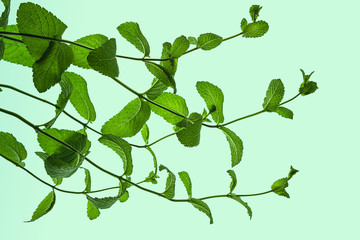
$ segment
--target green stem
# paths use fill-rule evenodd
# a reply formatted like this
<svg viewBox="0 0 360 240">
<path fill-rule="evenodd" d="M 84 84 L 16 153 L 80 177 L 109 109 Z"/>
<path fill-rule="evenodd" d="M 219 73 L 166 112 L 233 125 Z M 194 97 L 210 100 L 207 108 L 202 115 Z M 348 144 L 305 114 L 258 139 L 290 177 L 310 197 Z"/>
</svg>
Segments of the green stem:
<svg viewBox="0 0 360 240">
<path fill-rule="evenodd" d="M 290 102 L 295 99 L 302 94 L 299 93 L 298 94 L 294 96 L 294 97 L 279 104 L 279 106 L 283 105 L 289 102 Z"/>
<path fill-rule="evenodd" d="M 271 190 L 259 193 L 249 194 L 236 194 L 236 196 L 241 197 L 249 197 L 263 195 L 270 193 L 275 191 L 276 189 L 272 190 Z M 199 198 L 197 199 L 201 200 L 205 200 L 214 198 L 229 197 L 229 195 L 228 194 L 224 194 L 222 195 L 216 195 L 210 196 Z"/>
<path fill-rule="evenodd" d="M 240 33 L 234 35 L 223 39 L 222 42 L 227 41 L 229 40 L 237 37 L 244 34 L 244 32 L 240 32 Z"/>
<path fill-rule="evenodd" d="M 141 148 L 146 148 L 151 146 L 171 136 L 175 135 L 178 131 L 174 132 L 163 137 L 149 144 L 138 146 L 140 145 L 135 145 L 136 147 Z"/>
<path fill-rule="evenodd" d="M 52 185 L 47 182 L 43 180 L 27 169 L 23 167 L 4 156 L 4 155 L 0 154 L 2 157 L 23 170 L 36 179 L 42 183 L 58 191 L 70 194 L 88 194 L 101 192 L 114 189 L 118 189 L 121 187 L 119 186 L 111 187 L 90 191 L 87 192 L 83 191 L 71 191 L 58 188 L 56 185 Z M 125 181 L 134 186 L 145 191 L 167 199 L 167 198 L 165 197 L 160 193 L 150 190 L 139 185 L 139 184 L 144 182 L 145 181 L 138 183 L 134 183 L 125 179 L 120 179 L 124 181 Z M 240 194 L 236 196 L 240 197 L 246 197 L 263 195 L 275 191 L 276 189 L 268 191 L 259 193 L 251 194 Z M 228 197 L 228 195 L 224 194 L 222 195 L 216 195 L 199 198 L 196 198 L 200 200 L 205 200 L 215 198 Z M 175 202 L 187 202 L 190 200 L 188 199 L 168 199 L 169 200 Z"/>
<path fill-rule="evenodd" d="M 261 110 L 257 112 L 244 116 L 231 121 L 224 124 L 214 125 L 209 125 L 204 123 L 201 125 L 207 126 L 205 127 L 216 128 L 224 127 L 225 126 L 241 120 L 258 115 L 259 114 L 266 112 L 266 110 Z M 291 98 L 279 104 L 279 106 L 283 105 L 294 100 L 295 99 L 302 94 L 299 93 L 298 94 Z"/>
<path fill-rule="evenodd" d="M 208 113 L 207 114 L 207 115 L 203 117 L 202 121 L 203 121 L 212 113 L 210 112 Z"/>
<path fill-rule="evenodd" d="M 36 38 L 46 40 L 60 42 L 67 43 L 73 45 L 90 50 L 90 51 L 95 49 L 85 45 L 77 43 L 73 41 L 66 40 L 43 36 L 33 34 L 21 33 L 2 31 L 0 31 L 0 36 L 5 38 L 9 40 L 15 41 L 20 43 L 24 43 L 22 40 L 5 36 L 7 35 L 20 36 Z M 126 59 L 140 61 L 146 62 L 147 61 L 166 61 L 171 60 L 174 58 L 172 57 L 160 59 L 158 58 L 141 58 L 126 56 L 120 55 L 116 55 L 116 57 Z M 223 39 L 222 42 L 224 42 L 231 39 L 239 36 L 243 34 L 243 32 L 231 36 Z M 194 48 L 189 50 L 184 53 L 183 55 L 185 55 L 189 53 L 199 49 L 200 48 L 196 47 Z"/>
<path fill-rule="evenodd" d="M 71 194 L 85 194 L 96 193 L 114 189 L 119 189 L 120 187 L 120 186 L 104 188 L 102 189 L 85 192 L 86 191 L 71 191 L 58 188 L 56 185 L 53 185 L 43 180 L 37 176 L 29 170 L 16 163 L 4 156 L 5 155 L 0 154 L 0 156 L 7 160 L 13 164 L 20 168 L 39 181 L 44 184 L 58 191 Z"/>
<path fill-rule="evenodd" d="M 0 83 L 0 87 L 7 88 L 18 92 L 22 94 L 30 97 L 52 106 L 58 109 L 60 109 L 60 107 L 53 103 L 46 100 L 47 99 L 40 98 L 24 91 L 9 85 L 1 84 Z M 100 135 L 103 135 L 100 132 L 87 125 L 87 123 L 81 121 L 76 118 L 64 110 L 63 109 L 63 113 L 73 120 L 85 127 L 96 133 Z"/>
<path fill-rule="evenodd" d="M 2 157 L 11 163 L 20 168 L 39 181 L 44 184 L 58 191 L 71 194 L 88 194 L 101 192 L 114 189 L 118 189 L 121 187 L 119 186 L 111 187 L 90 191 L 87 192 L 83 191 L 71 191 L 58 188 L 56 185 L 52 185 L 47 182 L 43 180 L 27 169 L 21 166 L 20 165 L 1 154 L 0 155 Z M 134 183 L 128 180 L 122 178 L 121 180 L 125 181 L 132 185 L 133 185 L 138 188 L 148 192 L 167 199 L 167 198 L 165 197 L 160 193 L 150 190 L 139 185 L 139 184 L 144 182 L 145 181 L 138 183 Z M 251 194 L 240 194 L 236 196 L 240 197 L 246 197 L 263 195 L 275 191 L 276 189 L 268 191 L 259 193 Z M 205 200 L 215 198 L 228 197 L 227 193 L 222 195 L 216 195 L 199 198 L 196 198 L 200 200 Z M 187 202 L 190 200 L 188 199 L 168 199 L 169 200 L 175 202 Z"/>
<path fill-rule="evenodd" d="M 255 116 L 264 112 L 265 112 L 265 110 L 261 110 L 261 111 L 256 112 L 252 114 L 247 115 L 236 119 L 224 124 L 214 125 L 208 125 L 202 124 L 208 127 L 214 127 L 218 128 L 223 127 L 225 126 L 241 120 Z"/>
<path fill-rule="evenodd" d="M 20 43 L 24 43 L 23 41 L 15 38 L 7 37 L 6 35 L 29 37 L 46 40 L 58 42 L 66 43 L 90 50 L 90 51 L 95 49 L 85 45 L 77 43 L 72 41 L 43 36 L 31 34 L 21 33 L 10 32 L 4 31 L 0 31 L 0 36 L 1 36 L 9 40 L 16 41 Z M 116 55 L 116 57 L 125 59 L 141 61 L 165 61 L 169 59 L 144 58 L 139 58 L 126 56 L 120 55 Z"/>
<path fill-rule="evenodd" d="M 200 48 L 196 47 L 187 51 L 183 54 L 181 56 L 185 55 L 199 49 Z M 172 59 L 171 57 L 170 59 Z"/>
</svg>

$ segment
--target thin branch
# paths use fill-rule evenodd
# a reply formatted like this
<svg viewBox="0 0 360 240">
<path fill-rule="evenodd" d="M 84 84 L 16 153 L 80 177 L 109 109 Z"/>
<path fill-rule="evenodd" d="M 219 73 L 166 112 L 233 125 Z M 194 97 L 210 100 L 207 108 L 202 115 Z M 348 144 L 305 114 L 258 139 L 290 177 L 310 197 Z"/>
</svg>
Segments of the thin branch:
<svg viewBox="0 0 360 240">
<path fill-rule="evenodd" d="M 161 193 L 148 189 L 137 184 L 120 176 L 113 173 L 101 167 L 93 162 L 89 158 L 85 157 L 88 162 L 96 168 L 109 175 L 117 179 L 128 183 L 133 186 L 142 190 L 174 202 L 189 202 L 189 199 L 171 199 L 167 198 Z M 0 112 L 2 112 L 15 117 L 34 129 L 34 130 L 43 134 L 49 137 L 63 145 L 69 149 L 79 154 L 81 154 L 71 146 L 64 142 L 43 131 L 33 124 L 21 116 L 13 112 L 0 108 Z M 57 186 L 52 185 L 41 179 L 34 174 L 28 170 L 24 168 L 7 158 L 0 154 L 3 157 L 17 166 L 21 168 L 29 174 L 44 184 L 52 188 L 62 192 L 76 194 L 87 194 L 84 192 L 78 192 L 65 190 L 55 187 Z M 260 193 L 250 194 L 238 195 L 236 196 L 244 197 L 261 195 L 269 193 L 274 191 L 277 189 L 269 191 Z M 215 195 L 199 198 L 199 200 L 204 200 L 214 198 L 224 197 L 228 197 L 228 195 Z M 93 192 L 99 192 L 111 189 L 114 189 L 118 187 L 109 187 L 111 188 L 102 189 L 94 191 Z M 91 194 L 92 192 L 86 192 Z"/>
<path fill-rule="evenodd" d="M 222 124 L 214 125 L 210 125 L 203 123 L 201 124 L 203 125 L 210 128 L 220 128 L 233 123 L 247 118 L 255 116 L 262 113 L 267 112 L 267 111 L 263 109 L 257 112 L 241 117 L 226 123 Z M 298 94 L 291 98 L 279 104 L 279 106 L 283 105 L 294 100 L 295 99 L 302 94 L 299 93 Z"/>
<path fill-rule="evenodd" d="M 59 42 L 66 43 L 80 47 L 89 50 L 94 50 L 94 48 L 89 47 L 85 45 L 77 43 L 73 41 L 63 39 L 59 39 L 51 37 L 42 36 L 33 34 L 21 33 L 12 32 L 4 31 L 0 31 L 0 36 L 5 38 L 9 40 L 15 41 L 20 43 L 24 43 L 22 40 L 6 36 L 8 35 L 19 36 L 36 38 L 46 40 Z M 152 61 L 166 61 L 174 59 L 173 57 L 165 58 L 142 58 L 119 55 L 116 55 L 117 58 L 121 58 L 130 60 L 143 61 L 141 62 Z M 243 34 L 243 32 L 231 36 L 223 39 L 222 42 L 224 42 L 231 39 L 239 36 Z M 196 47 L 194 48 L 189 50 L 184 53 L 183 55 L 185 55 L 189 53 L 199 49 L 200 48 Z"/>
<path fill-rule="evenodd" d="M 85 192 L 87 191 L 71 191 L 58 188 L 56 185 L 53 185 L 45 181 L 37 176 L 29 170 L 23 167 L 17 163 L 13 161 L 1 154 L 0 155 L 0 156 L 7 160 L 16 166 L 20 168 L 39 181 L 44 184 L 58 191 L 71 194 L 85 194 L 96 193 L 114 189 L 119 189 L 120 187 L 121 186 L 110 187 L 96 190 Z"/>
</svg>

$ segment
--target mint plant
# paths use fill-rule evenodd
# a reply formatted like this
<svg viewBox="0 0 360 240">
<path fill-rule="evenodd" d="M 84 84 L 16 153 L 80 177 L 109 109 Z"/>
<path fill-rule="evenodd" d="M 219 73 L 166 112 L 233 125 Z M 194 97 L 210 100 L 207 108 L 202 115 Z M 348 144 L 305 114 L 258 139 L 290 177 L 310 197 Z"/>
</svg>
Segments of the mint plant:
<svg viewBox="0 0 360 240">
<path fill-rule="evenodd" d="M 228 128 L 229 124 L 266 112 L 274 112 L 285 118 L 293 119 L 293 112 L 283 106 L 296 98 L 314 93 L 318 87 L 316 83 L 309 80 L 313 73 L 307 74 L 301 69 L 302 79 L 297 95 L 287 100 L 283 100 L 285 89 L 281 79 L 275 79 L 270 82 L 260 111 L 226 122 L 223 110 L 224 95 L 221 89 L 210 82 L 202 81 L 196 83 L 195 87 L 204 101 L 204 111 L 190 113 L 185 99 L 178 94 L 175 76 L 181 56 L 197 51 L 209 51 L 236 37 L 253 38 L 261 37 L 270 29 L 266 21 L 258 20 L 261 6 L 255 5 L 250 7 L 250 20 L 242 19 L 238 34 L 225 38 L 213 33 L 204 33 L 197 37 L 180 35 L 173 43 L 165 41 L 160 58 L 150 58 L 150 45 L 141 31 L 138 23 L 126 22 L 119 25 L 117 29 L 120 35 L 141 52 L 142 57 L 117 55 L 116 40 L 100 34 L 86 36 L 74 41 L 61 39 L 67 26 L 49 11 L 32 2 L 22 3 L 17 11 L 16 25 L 8 25 L 10 6 L 10 0 L 1 0 L 5 7 L 0 19 L 0 59 L 16 64 L 32 68 L 34 86 L 40 94 L 58 84 L 62 87 L 56 104 L 10 85 L 0 83 L 0 91 L 14 91 L 54 107 L 55 111 L 53 119 L 45 119 L 43 124 L 35 124 L 13 111 L 0 107 L 0 112 L 11 116 L 36 131 L 38 141 L 41 151 L 32 149 L 44 163 L 44 168 L 52 183 L 39 177 L 31 170 L 26 167 L 27 149 L 9 132 L 0 132 L 0 154 L 2 158 L 18 167 L 51 189 L 49 193 L 38 206 L 29 221 L 34 221 L 51 211 L 56 202 L 56 192 L 81 195 L 87 199 L 87 215 L 90 220 L 96 219 L 102 210 L 109 208 L 116 203 L 128 201 L 131 191 L 137 189 L 174 202 L 187 202 L 208 216 L 213 224 L 212 212 L 205 201 L 212 198 L 228 198 L 236 201 L 246 208 L 248 215 L 252 218 L 252 209 L 242 198 L 272 193 L 290 198 L 286 190 L 290 180 L 298 171 L 291 166 L 288 175 L 274 182 L 268 191 L 249 194 L 236 193 L 237 179 L 234 168 L 241 162 L 243 153 L 243 142 L 237 134 Z M 231 155 L 230 163 L 232 168 L 227 171 L 231 180 L 229 187 L 223 194 L 200 197 L 193 197 L 191 178 L 185 170 L 176 174 L 160 162 L 151 146 L 170 137 L 175 135 L 180 143 L 186 147 L 196 147 L 200 142 L 200 136 L 204 128 L 217 129 L 223 132 L 229 144 Z M 67 71 L 70 65 L 95 71 L 107 77 L 135 95 L 123 109 L 103 124 L 101 129 L 96 129 L 91 125 L 96 119 L 96 111 L 89 95 L 86 80 L 77 73 Z M 148 89 L 142 93 L 129 87 L 119 76 L 117 57 L 142 63 L 154 77 Z M 99 135 L 98 141 L 116 153 L 123 162 L 123 172 L 113 172 L 99 165 L 90 156 L 90 151 L 96 151 L 94 144 L 95 140 L 88 137 L 89 130 Z M 132 148 L 142 148 L 149 152 L 153 158 L 154 166 L 143 179 L 132 179 L 132 175 L 135 170 L 133 166 Z M 150 130 L 146 123 L 153 113 L 159 115 L 169 124 L 173 126 L 173 132 L 155 141 L 150 141 Z M 82 166 L 85 161 L 110 177 L 115 179 L 116 185 L 94 190 L 91 185 L 93 171 Z M 83 170 L 85 174 L 85 184 L 82 191 L 72 191 L 61 188 L 62 181 Z M 79 125 L 79 131 L 66 130 L 66 126 L 54 128 L 58 118 L 62 113 Z M 178 177 L 186 188 L 187 197 L 175 198 L 175 184 Z M 164 192 L 157 192 L 143 185 L 146 183 L 157 184 L 160 180 L 166 183 Z M 118 188 L 118 195 L 102 198 L 96 197 L 97 193 L 106 191 Z M 131 144 L 131 137 L 140 133 L 144 141 L 144 145 Z M 82 119 L 69 114 L 65 109 L 71 103 Z M 158 171 L 165 171 L 168 175 L 166 179 L 159 179 Z"/>
</svg>

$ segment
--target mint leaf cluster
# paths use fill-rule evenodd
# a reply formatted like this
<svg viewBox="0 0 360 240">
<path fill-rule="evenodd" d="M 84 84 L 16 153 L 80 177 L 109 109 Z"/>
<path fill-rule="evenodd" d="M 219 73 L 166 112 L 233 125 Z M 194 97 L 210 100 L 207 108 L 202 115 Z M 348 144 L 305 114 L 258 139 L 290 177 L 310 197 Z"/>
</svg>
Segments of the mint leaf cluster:
<svg viewBox="0 0 360 240">
<path fill-rule="evenodd" d="M 237 194 L 239 184 L 236 173 L 236 169 L 243 159 L 244 144 L 239 134 L 230 129 L 229 125 L 265 112 L 270 113 L 275 112 L 285 118 L 294 119 L 294 112 L 282 106 L 300 96 L 304 96 L 314 93 L 318 88 L 317 83 L 309 80 L 313 73 L 307 74 L 302 70 L 302 82 L 296 96 L 284 101 L 285 91 L 284 83 L 279 79 L 272 80 L 269 85 L 260 111 L 228 121 L 224 94 L 219 83 L 215 84 L 204 80 L 196 82 L 193 89 L 202 104 L 200 109 L 192 110 L 193 104 L 183 96 L 179 94 L 176 75 L 184 55 L 197 51 L 210 51 L 236 37 L 257 38 L 264 36 L 270 30 L 267 22 L 259 19 L 262 6 L 254 5 L 249 8 L 250 19 L 243 18 L 240 24 L 241 32 L 229 37 L 223 37 L 218 34 L 208 32 L 199 34 L 198 37 L 181 35 L 171 41 L 163 43 L 160 58 L 151 58 L 150 45 L 138 23 L 132 21 L 119 24 L 117 28 L 117 37 L 121 37 L 140 52 L 140 56 L 124 56 L 118 53 L 116 38 L 97 33 L 85 36 L 73 41 L 62 38 L 68 26 L 52 13 L 39 5 L 31 2 L 21 3 L 16 13 L 16 24 L 9 25 L 10 0 L 1 0 L 5 10 L 0 14 L 0 60 L 31 68 L 34 87 L 39 94 L 47 91 L 55 86 L 59 86 L 60 91 L 55 103 L 26 91 L 0 83 L 0 92 L 14 91 L 53 107 L 51 118 L 45 119 L 43 124 L 35 124 L 19 114 L 0 107 L 0 112 L 15 118 L 36 132 L 39 149 L 34 151 L 43 165 L 50 182 L 39 177 L 28 169 L 24 163 L 29 153 L 25 146 L 11 133 L 0 131 L 0 157 L 23 170 L 39 181 L 51 188 L 50 192 L 40 203 L 34 212 L 29 222 L 33 222 L 50 212 L 56 204 L 56 191 L 82 196 L 86 201 L 86 213 L 90 220 L 97 219 L 103 210 L 111 208 L 115 204 L 121 204 L 132 198 L 131 191 L 138 189 L 172 202 L 186 202 L 204 214 L 213 224 L 213 215 L 206 200 L 213 198 L 224 198 L 234 200 L 242 205 L 251 219 L 253 214 L 249 204 L 242 198 L 272 193 L 289 198 L 287 190 L 289 182 L 298 171 L 291 166 L 288 176 L 275 181 L 271 186 L 271 190 L 259 193 L 247 194 Z M 155 144 L 173 136 L 185 147 L 194 148 L 201 144 L 202 132 L 213 128 L 223 134 L 229 146 L 227 153 L 229 160 L 222 160 L 232 168 L 227 171 L 231 179 L 227 194 L 220 194 L 198 197 L 190 176 L 191 171 L 182 170 L 176 173 L 174 169 L 166 167 L 162 162 L 167 160 L 157 158 Z M 87 70 L 93 70 L 135 95 L 132 99 L 127 99 L 110 109 L 112 117 L 100 124 L 101 129 L 96 129 L 97 113 L 87 83 L 87 79 L 77 73 L 68 71 L 71 65 Z M 130 87 L 121 78 L 121 66 L 118 62 L 118 58 L 141 62 L 143 68 L 149 72 L 148 89 L 142 92 Z M 92 160 L 91 152 L 96 151 L 99 146 L 114 152 L 113 160 L 119 162 L 122 167 L 108 169 L 101 165 L 109 159 Z M 138 161 L 135 157 L 134 148 L 147 151 L 151 167 L 144 175 L 136 174 Z M 167 135 L 155 140 L 150 133 L 154 124 L 149 120 L 155 114 L 160 117 L 159 124 L 171 126 L 171 132 Z M 99 171 L 116 180 L 116 185 L 93 190 L 94 174 Z M 81 191 L 65 190 L 62 183 L 77 174 L 82 174 Z M 185 188 L 185 198 L 177 198 L 177 175 Z M 58 120 L 62 117 L 69 118 L 80 126 L 65 126 Z M 163 191 L 157 192 L 147 186 L 160 183 L 164 185 Z M 116 194 L 98 197 L 100 192 L 105 192 L 115 188 Z M 136 135 L 141 135 L 143 145 L 132 142 Z M 66 111 L 71 104 L 76 116 Z"/>
</svg>

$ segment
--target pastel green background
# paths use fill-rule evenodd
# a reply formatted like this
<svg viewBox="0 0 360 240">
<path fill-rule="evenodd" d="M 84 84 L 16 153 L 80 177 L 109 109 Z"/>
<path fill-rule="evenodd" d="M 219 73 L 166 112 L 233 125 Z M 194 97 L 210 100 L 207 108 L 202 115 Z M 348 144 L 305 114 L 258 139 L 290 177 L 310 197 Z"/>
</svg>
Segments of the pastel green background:
<svg viewBox="0 0 360 240">
<path fill-rule="evenodd" d="M 244 153 L 242 163 L 234 168 L 238 178 L 237 193 L 252 193 L 266 191 L 276 179 L 285 177 L 291 164 L 301 171 L 291 181 L 288 189 L 290 200 L 273 194 L 245 199 L 253 209 L 253 219 L 249 220 L 244 207 L 229 199 L 212 199 L 207 202 L 213 212 L 214 224 L 210 225 L 207 217 L 188 204 L 171 202 L 135 189 L 130 189 L 130 199 L 124 204 L 119 203 L 101 213 L 100 217 L 92 222 L 86 218 L 86 197 L 57 193 L 57 201 L 52 211 L 34 223 L 27 223 L 38 204 L 51 190 L 8 162 L 0 159 L 0 239 L 8 240 L 17 239 L 104 239 L 218 239 L 224 237 L 238 239 L 358 239 L 359 199 L 359 88 L 359 1 L 284 1 L 220 1 L 121 1 L 112 0 L 92 1 L 78 0 L 46 1 L 34 1 L 47 9 L 68 25 L 63 39 L 75 40 L 88 34 L 101 33 L 117 39 L 119 55 L 141 56 L 138 51 L 120 36 L 115 27 L 126 21 L 137 21 L 151 46 L 151 57 L 160 57 L 162 42 L 171 41 L 182 34 L 187 36 L 210 32 L 226 37 L 240 32 L 240 22 L 243 17 L 249 18 L 248 9 L 253 4 L 263 5 L 260 17 L 270 24 L 269 32 L 260 39 L 235 38 L 210 51 L 196 51 L 181 58 L 176 78 L 180 95 L 186 98 L 190 112 L 202 112 L 205 104 L 195 90 L 196 81 L 208 81 L 220 87 L 225 95 L 224 111 L 225 122 L 260 110 L 268 84 L 272 79 L 281 78 L 286 88 L 285 100 L 295 95 L 302 80 L 299 68 L 305 69 L 306 74 L 315 71 L 312 78 L 320 87 L 315 94 L 297 99 L 286 106 L 294 111 L 294 120 L 284 119 L 276 114 L 266 113 L 228 126 L 244 141 Z M 184 148 L 174 136 L 153 146 L 159 161 L 174 172 L 187 171 L 192 179 L 194 197 L 226 193 L 231 179 L 226 172 L 230 167 L 230 149 L 222 133 L 216 129 L 203 128 L 200 147 Z M 97 112 L 97 119 L 93 126 L 99 130 L 103 123 L 135 97 L 107 78 L 97 73 L 72 67 L 70 71 L 80 73 L 88 82 L 89 91 Z M 27 167 L 48 181 L 40 159 L 33 153 L 40 150 L 33 130 L 14 118 L 0 113 L 0 131 L 12 132 L 28 149 Z M 0 107 L 14 111 L 39 124 L 49 120 L 55 109 L 5 89 L 0 94 Z M 150 85 L 152 78 L 142 63 L 119 59 L 120 79 L 139 91 L 143 91 Z M 31 69 L 0 61 L 0 81 L 37 94 L 31 79 Z M 121 163 L 111 151 L 97 143 L 97 136 L 90 133 L 93 146 L 90 158 L 101 165 L 114 171 L 121 171 Z M 152 164 L 150 155 L 143 150 L 133 149 L 135 172 L 133 179 L 138 181 L 150 171 Z M 149 124 L 152 141 L 171 132 L 171 126 L 153 113 Z M 112 179 L 89 167 L 92 171 L 94 189 L 118 184 Z M 66 180 L 61 188 L 83 191 L 83 172 L 79 171 L 72 179 Z M 62 116 L 54 127 L 77 129 L 81 127 Z M 55 102 L 59 91 L 58 85 L 40 96 Z M 161 172 L 160 185 L 145 185 L 157 191 L 163 191 L 166 174 Z M 179 178 L 175 193 L 179 199 L 187 196 Z M 10 23 L 15 24 L 17 8 L 21 1 L 13 1 Z M 141 137 L 137 136 L 129 142 L 141 144 Z M 67 109 L 75 115 L 75 110 L 69 105 Z M 117 192 L 106 192 L 111 196 Z"/>
</svg>

